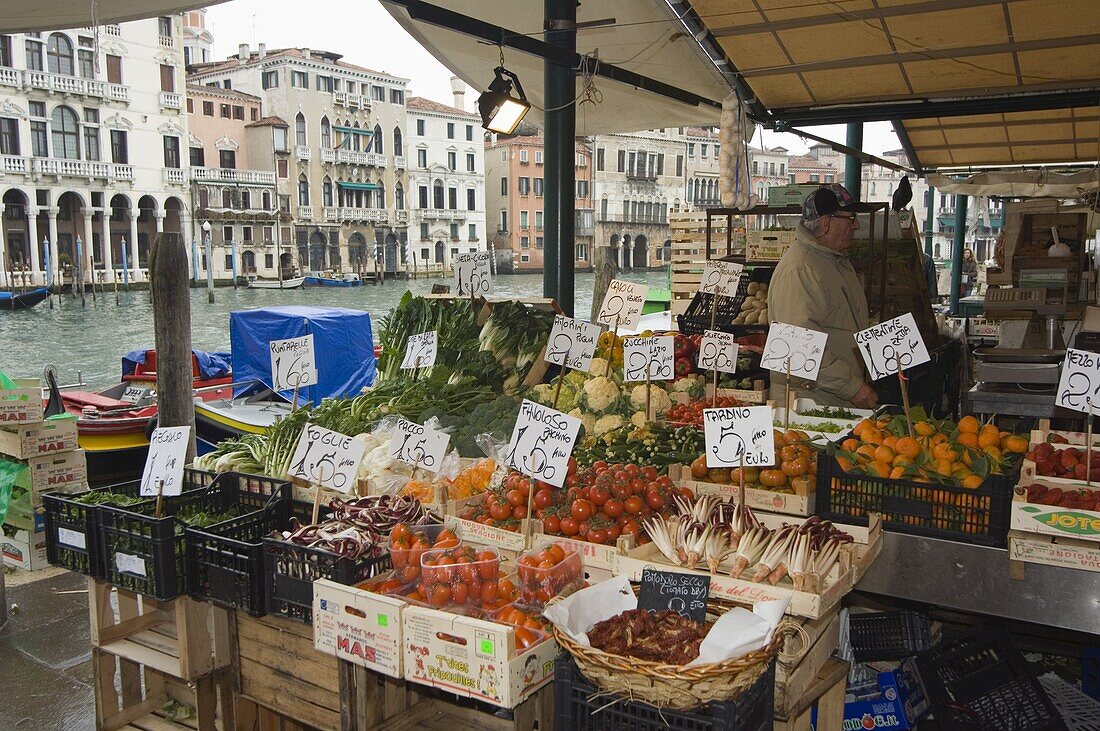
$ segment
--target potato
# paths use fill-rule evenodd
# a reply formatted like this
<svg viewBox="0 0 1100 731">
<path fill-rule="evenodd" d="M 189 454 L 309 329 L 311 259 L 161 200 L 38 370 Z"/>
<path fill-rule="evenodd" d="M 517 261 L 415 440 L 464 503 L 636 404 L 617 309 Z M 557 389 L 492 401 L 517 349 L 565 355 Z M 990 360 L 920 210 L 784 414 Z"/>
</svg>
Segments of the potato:
<svg viewBox="0 0 1100 731">
<path fill-rule="evenodd" d="M 753 296 L 757 295 L 761 286 L 760 283 L 754 282 L 750 282 L 747 287 L 746 291 L 748 295 Z"/>
<path fill-rule="evenodd" d="M 749 325 L 753 325 L 758 323 L 759 312 L 754 310 L 746 314 L 744 324 Z"/>
<path fill-rule="evenodd" d="M 757 323 L 760 324 L 769 324 L 768 314 L 768 310 L 765 306 L 765 308 L 759 311 Z"/>
<path fill-rule="evenodd" d="M 741 307 L 741 311 L 744 312 L 756 309 L 754 304 L 755 300 L 754 298 L 746 298 L 742 303 Z"/>
<path fill-rule="evenodd" d="M 745 319 L 746 315 L 743 311 L 742 313 L 736 316 L 733 321 L 733 325 L 741 325 L 745 324 Z"/>
<path fill-rule="evenodd" d="M 762 297 L 766 297 L 768 291 L 769 285 L 766 283 L 760 283 L 758 290 L 758 296 Z"/>
</svg>

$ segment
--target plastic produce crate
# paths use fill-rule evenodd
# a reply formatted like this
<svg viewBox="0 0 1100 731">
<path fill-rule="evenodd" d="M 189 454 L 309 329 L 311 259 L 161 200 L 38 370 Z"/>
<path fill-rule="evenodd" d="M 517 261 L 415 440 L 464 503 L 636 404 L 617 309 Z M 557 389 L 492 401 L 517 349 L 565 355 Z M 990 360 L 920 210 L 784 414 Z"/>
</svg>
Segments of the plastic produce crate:
<svg viewBox="0 0 1100 731">
<path fill-rule="evenodd" d="M 916 663 L 939 728 L 943 731 L 1063 731 L 1066 727 L 1053 705 L 1005 631 L 1001 629 L 985 629 L 945 642 L 916 656 Z"/>
<path fill-rule="evenodd" d="M 868 613 L 849 613 L 849 635 L 855 660 L 861 662 L 901 659 L 929 649 L 933 646 L 930 620 L 923 615 L 909 610 L 895 610 L 886 612 Z"/>
<path fill-rule="evenodd" d="M 266 614 L 266 588 L 263 539 L 274 531 L 288 529 L 293 516 L 308 522 L 312 509 L 311 505 L 296 503 L 285 497 L 278 497 L 260 509 L 205 528 L 189 526 L 185 532 L 185 570 L 187 593 L 194 598 L 211 601 L 222 606 L 243 610 L 256 617 Z M 292 489 L 288 483 L 281 495 L 289 495 Z"/>
<path fill-rule="evenodd" d="M 713 295 L 700 292 L 696 292 L 686 311 L 676 317 L 679 331 L 687 335 L 700 335 L 710 328 L 739 336 L 747 333 L 768 331 L 768 324 L 734 325 L 733 321 L 741 311 L 741 307 L 747 295 L 747 290 L 749 282 L 769 283 L 775 266 L 760 266 L 746 267 L 740 279 L 735 297 L 720 297 L 715 326 L 711 328 L 711 322 Z"/>
<path fill-rule="evenodd" d="M 241 489 L 241 475 L 229 472 L 220 474 L 208 486 L 163 500 L 161 518 L 155 517 L 155 499 L 134 508 L 100 507 L 100 537 L 105 580 L 117 587 L 166 601 L 173 599 L 186 591 L 185 550 L 185 531 L 187 524 L 175 516 L 192 512 L 221 513 L 236 508 L 239 515 L 260 510 L 273 500 L 289 499 L 290 491 L 289 483 L 272 479 L 269 484 L 275 492 L 271 495 Z"/>
<path fill-rule="evenodd" d="M 1040 684 L 1062 719 L 1069 731 L 1100 731 L 1100 703 L 1053 673 L 1048 673 L 1039 677 Z"/>
<path fill-rule="evenodd" d="M 312 625 L 313 581 L 323 578 L 346 585 L 356 584 L 392 568 L 391 556 L 388 552 L 380 556 L 353 560 L 324 549 L 305 547 L 274 538 L 263 538 L 265 573 L 267 582 L 267 613 L 284 617 Z"/>
<path fill-rule="evenodd" d="M 555 714 L 554 731 L 665 731 L 770 731 L 773 726 L 774 683 L 775 667 L 773 662 L 757 682 L 734 701 L 709 703 L 691 712 L 661 709 L 643 702 L 623 700 L 616 702 L 608 695 L 597 695 L 600 691 L 583 676 L 571 656 L 562 653 L 555 662 L 554 688 Z"/>
<path fill-rule="evenodd" d="M 131 481 L 96 488 L 78 494 L 65 494 L 58 492 L 43 493 L 42 499 L 45 515 L 45 526 L 47 558 L 51 565 L 58 566 L 99 579 L 105 578 L 99 528 L 99 505 L 90 505 L 79 502 L 75 499 L 93 492 L 119 494 L 135 497 L 139 495 L 140 481 Z M 208 474 L 185 468 L 183 492 L 189 492 L 207 487 L 213 480 L 213 473 Z M 155 497 L 129 507 L 132 510 L 155 504 Z"/>
<path fill-rule="evenodd" d="M 889 530 L 967 543 L 1000 547 L 1006 547 L 1013 487 L 1018 480 L 1019 460 L 1009 474 L 991 475 L 976 489 L 848 473 L 842 470 L 835 457 L 822 453 L 819 457 L 816 492 L 817 515 L 835 522 L 866 525 L 868 512 L 881 512 L 884 526 Z"/>
</svg>

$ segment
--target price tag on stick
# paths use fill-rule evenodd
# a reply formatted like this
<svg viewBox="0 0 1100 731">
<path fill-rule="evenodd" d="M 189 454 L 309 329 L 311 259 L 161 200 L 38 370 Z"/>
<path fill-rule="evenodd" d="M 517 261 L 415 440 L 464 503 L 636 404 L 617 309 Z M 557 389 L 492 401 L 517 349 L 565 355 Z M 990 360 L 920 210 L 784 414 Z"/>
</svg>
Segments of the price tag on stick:
<svg viewBox="0 0 1100 731">
<path fill-rule="evenodd" d="M 585 372 L 589 371 L 602 329 L 599 325 L 588 323 L 561 315 L 557 315 L 554 321 L 545 352 L 545 361 L 566 368 Z"/>
<path fill-rule="evenodd" d="M 344 493 L 350 492 L 356 485 L 358 468 L 366 450 L 366 442 L 323 428 L 308 422 L 302 431 L 290 463 L 288 477 L 300 479 L 312 484 Z"/>
<path fill-rule="evenodd" d="M 743 268 L 742 264 L 709 259 L 705 264 L 700 283 L 699 291 L 703 293 L 727 297 L 732 297 L 736 295 Z"/>
<path fill-rule="evenodd" d="M 446 433 L 425 427 L 414 422 L 401 418 L 390 440 L 388 449 L 390 457 L 433 473 L 438 473 L 449 443 L 450 435 Z"/>
<path fill-rule="evenodd" d="M 409 336 L 404 357 L 400 369 L 413 369 L 430 367 L 435 364 L 437 349 L 437 332 L 433 330 Z"/>
<path fill-rule="evenodd" d="M 531 401 L 523 400 L 507 450 L 506 461 L 507 465 L 533 478 L 560 488 L 564 485 L 567 474 L 569 461 L 580 427 L 579 419 Z"/>
<path fill-rule="evenodd" d="M 453 260 L 457 296 L 484 297 L 492 293 L 492 282 L 489 252 L 475 252 L 456 255 Z"/>
<path fill-rule="evenodd" d="M 654 380 L 671 380 L 675 379 L 674 364 L 674 336 L 654 336 L 646 338 L 624 338 L 624 381 L 631 382 Z"/>
<path fill-rule="evenodd" d="M 313 333 L 301 337 L 270 341 L 269 345 L 273 390 L 278 391 L 298 389 L 317 384 L 318 376 L 315 360 Z"/>
<path fill-rule="evenodd" d="M 768 336 L 761 360 L 761 366 L 766 369 L 777 372 L 787 373 L 791 376 L 816 381 L 826 345 L 827 334 L 822 332 L 783 323 L 775 322 L 770 325 Z"/>
<path fill-rule="evenodd" d="M 865 362 L 872 380 L 894 375 L 903 370 L 929 361 L 930 357 L 912 314 L 907 313 L 854 334 L 859 351 Z"/>
<path fill-rule="evenodd" d="M 736 373 L 739 347 L 731 334 L 718 331 L 707 330 L 700 342 L 697 364 L 700 369 L 718 371 L 731 374 Z"/>
<path fill-rule="evenodd" d="M 1063 365 L 1055 399 L 1055 405 L 1089 414 L 1100 407 L 1100 354 L 1071 348 L 1067 350 Z"/>
<path fill-rule="evenodd" d="M 773 419 L 771 406 L 755 406 L 708 409 L 703 410 L 706 463 L 708 468 L 758 467 L 775 464 Z"/>
<path fill-rule="evenodd" d="M 600 308 L 596 323 L 614 329 L 623 329 L 631 331 L 638 328 L 643 308 L 649 288 L 646 284 L 634 283 L 613 279 L 609 286 Z"/>
<path fill-rule="evenodd" d="M 190 438 L 191 426 L 161 427 L 153 431 L 140 485 L 140 495 L 144 497 L 167 496 L 176 496 L 181 494 L 185 461 Z"/>
<path fill-rule="evenodd" d="M 642 572 L 638 602 L 638 608 L 650 611 L 660 611 L 669 610 L 700 623 L 705 621 L 711 577 L 706 575 L 659 571 L 645 566 Z"/>
</svg>

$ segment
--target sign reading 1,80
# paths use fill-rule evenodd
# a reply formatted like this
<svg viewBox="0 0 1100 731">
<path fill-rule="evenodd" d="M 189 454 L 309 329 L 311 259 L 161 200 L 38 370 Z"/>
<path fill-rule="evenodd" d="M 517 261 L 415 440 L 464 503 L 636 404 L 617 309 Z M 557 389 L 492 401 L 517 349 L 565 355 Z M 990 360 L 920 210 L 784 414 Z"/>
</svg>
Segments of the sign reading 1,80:
<svg viewBox="0 0 1100 731">
<path fill-rule="evenodd" d="M 911 312 L 855 333 L 855 339 L 860 352 L 866 364 L 872 380 L 896 374 L 907 368 L 920 365 L 931 360 Z"/>
<path fill-rule="evenodd" d="M 566 480 L 570 458 L 580 427 L 581 420 L 550 408 L 524 399 L 507 449 L 506 461 L 509 466 L 533 478 L 561 488 Z"/>
</svg>

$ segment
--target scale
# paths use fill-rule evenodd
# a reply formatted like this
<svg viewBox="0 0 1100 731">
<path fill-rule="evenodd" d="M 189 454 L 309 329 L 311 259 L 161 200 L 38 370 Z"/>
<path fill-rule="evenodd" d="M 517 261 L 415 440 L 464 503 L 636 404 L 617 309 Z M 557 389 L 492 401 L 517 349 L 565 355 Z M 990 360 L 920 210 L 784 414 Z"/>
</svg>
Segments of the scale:
<svg viewBox="0 0 1100 731">
<path fill-rule="evenodd" d="M 1053 389 L 1059 381 L 1061 363 L 1066 353 L 1061 331 L 1061 318 L 1066 312 L 1066 291 L 1065 273 L 1058 270 L 1025 270 L 1019 275 L 1022 287 L 986 290 L 985 307 L 988 313 L 1019 313 L 1021 317 L 1002 320 L 1002 335 L 999 347 L 978 349 L 973 352 L 977 361 L 976 378 L 980 386 L 996 383 L 995 389 L 1031 391 Z"/>
</svg>

